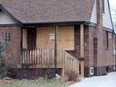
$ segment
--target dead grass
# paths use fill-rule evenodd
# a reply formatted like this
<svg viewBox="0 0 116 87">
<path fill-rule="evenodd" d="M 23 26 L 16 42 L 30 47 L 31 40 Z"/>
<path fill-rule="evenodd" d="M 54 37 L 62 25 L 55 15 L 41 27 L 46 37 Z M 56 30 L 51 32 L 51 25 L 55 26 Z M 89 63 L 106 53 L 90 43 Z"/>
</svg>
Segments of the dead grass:
<svg viewBox="0 0 116 87">
<path fill-rule="evenodd" d="M 69 85 L 69 83 L 68 82 L 64 82 L 59 80 L 52 79 L 52 80 L 41 79 L 35 80 L 27 80 L 23 79 L 25 80 L 10 80 L 12 81 L 8 80 L 0 80 L 0 87 L 68 87 Z"/>
</svg>

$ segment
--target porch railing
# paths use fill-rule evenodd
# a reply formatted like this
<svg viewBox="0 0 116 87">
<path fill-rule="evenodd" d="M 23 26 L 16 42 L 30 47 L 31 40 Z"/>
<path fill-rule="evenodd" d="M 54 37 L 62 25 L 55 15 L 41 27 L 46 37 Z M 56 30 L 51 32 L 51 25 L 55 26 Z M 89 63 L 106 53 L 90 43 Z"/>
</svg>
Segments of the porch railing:
<svg viewBox="0 0 116 87">
<path fill-rule="evenodd" d="M 40 68 L 54 68 L 54 53 L 55 49 L 49 48 L 50 49 L 38 48 L 40 49 L 35 49 L 31 50 L 23 49 L 22 52 L 22 56 L 20 62 L 22 64 L 29 64 L 36 67 L 37 69 L 37 67 Z M 79 60 L 78 60 L 65 51 L 66 50 L 61 49 L 57 49 L 57 68 L 62 68 L 63 73 L 63 75 L 65 71 L 69 71 L 71 70 L 76 72 L 79 73 Z"/>
<path fill-rule="evenodd" d="M 68 72 L 73 71 L 78 74 L 79 74 L 79 65 L 80 61 L 75 58 L 71 55 L 65 51 L 63 51 L 64 53 L 63 62 L 62 66 L 63 64 L 63 69 L 62 67 L 63 71 L 62 72 L 64 73 L 62 73 L 64 76 L 65 72 Z"/>
</svg>

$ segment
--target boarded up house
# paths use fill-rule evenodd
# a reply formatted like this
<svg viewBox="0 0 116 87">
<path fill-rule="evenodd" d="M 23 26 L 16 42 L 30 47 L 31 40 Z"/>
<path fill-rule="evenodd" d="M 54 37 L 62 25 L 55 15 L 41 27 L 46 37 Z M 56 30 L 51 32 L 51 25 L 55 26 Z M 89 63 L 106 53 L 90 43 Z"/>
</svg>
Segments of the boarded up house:
<svg viewBox="0 0 116 87">
<path fill-rule="evenodd" d="M 113 35 L 113 30 L 108 0 L 11 0 L 13 1 L 7 0 L 0 0 L 0 34 L 6 42 L 6 61 L 7 67 L 15 69 L 15 68 L 19 68 L 19 69 L 23 67 L 23 65 L 30 65 L 27 67 L 31 69 L 44 68 L 56 68 L 61 69 L 62 73 L 62 75 L 65 75 L 64 71 L 70 71 L 70 70 L 74 71 L 83 76 L 103 75 L 110 71 L 113 71 L 114 62 L 113 57 L 113 40 L 112 33 Z"/>
</svg>

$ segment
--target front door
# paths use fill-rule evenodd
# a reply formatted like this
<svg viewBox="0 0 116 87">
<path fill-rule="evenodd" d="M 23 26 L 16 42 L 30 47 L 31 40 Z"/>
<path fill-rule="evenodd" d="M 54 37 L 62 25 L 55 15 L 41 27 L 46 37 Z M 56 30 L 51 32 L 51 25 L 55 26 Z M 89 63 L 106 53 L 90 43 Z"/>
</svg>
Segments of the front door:
<svg viewBox="0 0 116 87">
<path fill-rule="evenodd" d="M 27 31 L 27 45 L 28 49 L 35 49 L 36 47 L 36 28 L 28 28 Z"/>
</svg>

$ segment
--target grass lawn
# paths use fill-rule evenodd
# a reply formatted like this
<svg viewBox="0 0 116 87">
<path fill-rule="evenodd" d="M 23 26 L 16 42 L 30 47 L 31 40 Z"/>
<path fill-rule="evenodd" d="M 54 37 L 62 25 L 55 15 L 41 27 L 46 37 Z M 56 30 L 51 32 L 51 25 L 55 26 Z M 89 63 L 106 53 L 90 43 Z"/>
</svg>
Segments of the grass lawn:
<svg viewBox="0 0 116 87">
<path fill-rule="evenodd" d="M 38 80 L 13 80 L 12 82 L 8 83 L 0 84 L 0 87 L 68 87 L 69 85 L 69 83 L 68 82 L 64 82 L 59 80 L 50 80 L 40 79 Z"/>
</svg>

